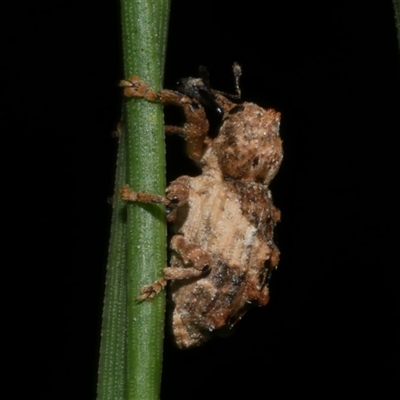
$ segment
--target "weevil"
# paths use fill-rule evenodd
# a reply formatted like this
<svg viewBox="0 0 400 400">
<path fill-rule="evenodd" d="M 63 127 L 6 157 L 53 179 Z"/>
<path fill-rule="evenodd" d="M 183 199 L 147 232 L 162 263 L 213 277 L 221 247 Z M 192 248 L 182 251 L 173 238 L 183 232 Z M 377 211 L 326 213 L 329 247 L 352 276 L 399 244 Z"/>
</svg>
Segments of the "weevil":
<svg viewBox="0 0 400 400">
<path fill-rule="evenodd" d="M 233 69 L 236 86 L 236 95 L 231 95 L 212 89 L 204 69 L 202 78 L 187 78 L 181 81 L 179 91 L 163 90 L 156 92 L 137 76 L 120 82 L 126 96 L 178 107 L 183 110 L 185 121 L 182 126 L 165 126 L 166 133 L 182 133 L 186 140 L 188 157 L 198 164 L 202 172 L 196 177 L 182 176 L 170 183 L 164 196 L 135 192 L 126 186 L 121 189 L 122 198 L 127 201 L 165 204 L 168 210 L 167 219 L 172 225 L 171 254 L 169 265 L 164 269 L 164 275 L 156 282 L 142 288 L 138 301 L 150 300 L 168 284 L 173 305 L 172 328 L 177 346 L 181 348 L 196 347 L 208 340 L 214 333 L 229 330 L 238 322 L 251 306 L 265 306 L 269 300 L 268 282 L 271 271 L 278 265 L 280 252 L 274 242 L 274 229 L 280 218 L 280 212 L 273 204 L 269 184 L 278 171 L 283 157 L 282 142 L 279 135 L 280 113 L 272 109 L 265 109 L 253 103 L 240 101 L 239 78 L 241 74 L 241 67 L 235 63 Z M 215 107 L 222 115 L 222 122 L 217 135 L 211 138 L 205 107 Z"/>
</svg>

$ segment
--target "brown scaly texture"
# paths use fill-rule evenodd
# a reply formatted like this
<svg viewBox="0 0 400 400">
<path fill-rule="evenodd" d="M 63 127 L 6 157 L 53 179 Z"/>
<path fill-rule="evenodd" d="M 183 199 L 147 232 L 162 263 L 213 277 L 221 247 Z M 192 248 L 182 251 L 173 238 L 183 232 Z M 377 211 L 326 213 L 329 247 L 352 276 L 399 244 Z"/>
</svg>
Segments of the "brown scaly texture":
<svg viewBox="0 0 400 400">
<path fill-rule="evenodd" d="M 155 197 L 154 202 L 164 202 L 171 209 L 167 219 L 173 223 L 173 235 L 170 245 L 172 254 L 169 267 L 164 269 L 164 277 L 154 284 L 144 287 L 139 300 L 153 298 L 165 285 L 165 281 L 171 281 L 170 292 L 174 307 L 172 314 L 172 328 L 176 343 L 181 348 L 195 347 L 205 342 L 213 333 L 229 330 L 245 313 L 250 306 L 264 306 L 269 302 L 268 277 L 279 261 L 279 252 L 273 241 L 274 228 L 280 217 L 280 211 L 274 207 L 268 185 L 276 174 L 282 160 L 282 145 L 279 135 L 280 114 L 272 109 L 266 110 L 252 103 L 235 104 L 225 94 L 209 89 L 209 94 L 224 113 L 221 129 L 215 139 L 208 137 L 208 121 L 197 95 L 193 97 L 173 91 L 164 90 L 156 94 L 135 76 L 129 81 L 123 81 L 126 95 L 179 106 L 185 112 L 186 122 L 182 127 L 168 127 L 171 132 L 183 131 L 188 144 L 188 155 L 202 167 L 202 175 L 195 177 L 183 176 L 171 183 L 163 200 Z M 189 78 L 186 93 L 195 93 L 199 86 L 204 91 L 205 84 L 199 79 Z M 127 200 L 135 198 L 133 194 L 124 194 Z M 135 199 L 147 198 L 143 194 Z"/>
</svg>

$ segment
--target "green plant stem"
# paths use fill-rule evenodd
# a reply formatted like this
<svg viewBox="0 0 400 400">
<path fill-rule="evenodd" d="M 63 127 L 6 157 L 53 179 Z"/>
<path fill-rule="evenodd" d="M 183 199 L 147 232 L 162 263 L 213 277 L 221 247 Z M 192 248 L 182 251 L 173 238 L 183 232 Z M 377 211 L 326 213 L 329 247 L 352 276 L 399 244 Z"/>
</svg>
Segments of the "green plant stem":
<svg viewBox="0 0 400 400">
<path fill-rule="evenodd" d="M 160 388 L 162 364 L 162 352 L 165 304 L 165 296 L 164 291 L 151 302 L 137 303 L 135 299 L 140 292 L 141 287 L 153 282 L 162 275 L 162 270 L 166 264 L 166 228 L 164 207 L 155 205 L 127 204 L 127 265 L 128 273 L 127 296 L 127 399 L 158 399 Z M 144 100 L 133 99 L 126 102 L 125 113 L 127 157 L 127 182 L 132 189 L 150 193 L 165 194 L 165 160 L 162 105 L 152 104 Z M 168 3 L 162 0 L 123 0 L 121 4 L 124 60 L 124 73 L 127 78 L 134 74 L 138 75 L 156 90 L 161 90 L 163 60 L 160 49 L 166 47 L 157 42 L 167 35 L 158 31 L 168 9 Z"/>
<path fill-rule="evenodd" d="M 118 189 L 126 183 L 135 190 L 161 194 L 165 192 L 165 159 L 162 106 L 141 100 L 126 100 L 124 118 L 124 131 L 120 139 L 115 198 L 103 322 L 98 391 L 98 400 L 119 399 L 151 400 L 159 398 L 162 364 L 162 350 L 165 302 L 165 294 L 161 293 L 151 302 L 136 303 L 135 299 L 139 294 L 142 286 L 153 282 L 162 275 L 162 269 L 166 264 L 166 234 L 165 211 L 162 206 L 135 204 L 124 204 L 119 198 Z M 165 55 L 169 7 L 169 0 L 121 0 L 124 65 L 124 79 L 137 74 L 157 91 L 161 88 Z"/>
<path fill-rule="evenodd" d="M 128 268 L 127 315 L 127 399 L 158 399 L 160 390 L 165 300 L 164 291 L 151 302 L 136 303 L 135 299 L 140 292 L 141 287 L 153 282 L 162 275 L 162 269 L 166 264 L 165 250 L 166 243 L 165 211 L 163 206 L 136 204 L 129 204 L 127 210 L 127 264 Z M 160 194 L 165 193 L 165 180 L 163 118 L 161 105 L 135 99 L 127 102 L 125 109 L 127 160 L 127 182 L 134 190 Z M 157 91 L 161 89 L 160 47 L 156 45 L 158 22 L 154 14 L 155 1 L 143 0 L 123 0 L 122 7 L 124 65 L 125 76 L 138 75 Z"/>
<path fill-rule="evenodd" d="M 120 131 L 120 137 L 113 204 L 113 209 L 109 253 L 103 314 L 102 332 L 97 392 L 98 400 L 125 399 L 126 373 L 125 353 L 126 345 L 125 335 L 126 325 L 127 301 L 126 256 L 126 205 L 117 194 L 119 189 L 126 181 L 126 147 L 123 138 L 124 133 Z"/>
<path fill-rule="evenodd" d="M 395 13 L 395 17 L 397 32 L 398 43 L 399 49 L 400 51 L 400 0 L 393 0 L 393 4 Z"/>
</svg>

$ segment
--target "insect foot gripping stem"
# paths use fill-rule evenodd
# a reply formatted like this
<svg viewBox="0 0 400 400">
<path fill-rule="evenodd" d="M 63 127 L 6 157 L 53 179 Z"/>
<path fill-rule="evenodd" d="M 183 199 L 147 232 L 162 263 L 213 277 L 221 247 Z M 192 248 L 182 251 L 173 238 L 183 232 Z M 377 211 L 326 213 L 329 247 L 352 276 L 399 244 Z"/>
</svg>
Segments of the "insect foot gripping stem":
<svg viewBox="0 0 400 400">
<path fill-rule="evenodd" d="M 167 282 L 164 278 L 160 278 L 152 284 L 150 285 L 143 286 L 140 292 L 142 293 L 135 300 L 139 302 L 144 301 L 150 301 L 154 299 L 156 295 L 162 291 L 165 287 L 167 283 Z"/>
</svg>

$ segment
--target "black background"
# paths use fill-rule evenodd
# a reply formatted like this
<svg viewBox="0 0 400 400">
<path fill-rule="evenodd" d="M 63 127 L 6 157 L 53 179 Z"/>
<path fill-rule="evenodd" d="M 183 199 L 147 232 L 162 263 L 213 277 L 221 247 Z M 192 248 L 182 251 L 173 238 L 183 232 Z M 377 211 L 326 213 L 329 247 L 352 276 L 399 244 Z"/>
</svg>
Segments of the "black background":
<svg viewBox="0 0 400 400">
<path fill-rule="evenodd" d="M 172 89 L 179 78 L 196 75 L 199 64 L 208 66 L 213 87 L 233 92 L 232 63 L 237 60 L 243 67 L 242 98 L 282 112 L 281 134 L 285 152 L 284 163 L 272 186 L 275 203 L 283 213 L 276 237 L 282 254 L 280 267 L 272 276 L 270 306 L 250 311 L 230 338 L 216 339 L 199 349 L 181 352 L 175 348 L 167 335 L 161 399 L 277 398 L 302 395 L 324 398 L 329 394 L 338 393 L 360 396 L 375 393 L 382 398 L 396 398 L 399 394 L 399 311 L 397 185 L 400 90 L 400 63 L 392 6 L 390 0 L 321 2 L 311 1 L 262 2 L 200 1 L 173 0 L 164 85 Z M 112 193 L 117 141 L 110 136 L 120 116 L 121 96 L 117 83 L 123 77 L 118 2 L 88 2 L 65 1 L 17 4 L 15 25 L 7 31 L 1 79 L 13 87 L 6 99 L 12 124 L 4 133 L 17 141 L 3 155 L 7 163 L 5 171 L 16 172 L 16 187 L 9 196 L 23 201 L 7 215 L 18 221 L 10 235 L 17 274 L 17 287 L 16 319 L 23 325 L 21 341 L 24 357 L 13 360 L 21 383 L 33 376 L 29 390 L 43 399 L 95 399 L 101 313 L 111 211 L 106 200 Z M 193 172 L 193 166 L 184 157 L 180 141 L 171 139 L 167 146 L 168 178 Z M 20 288 L 27 284 L 26 299 Z"/>
</svg>

